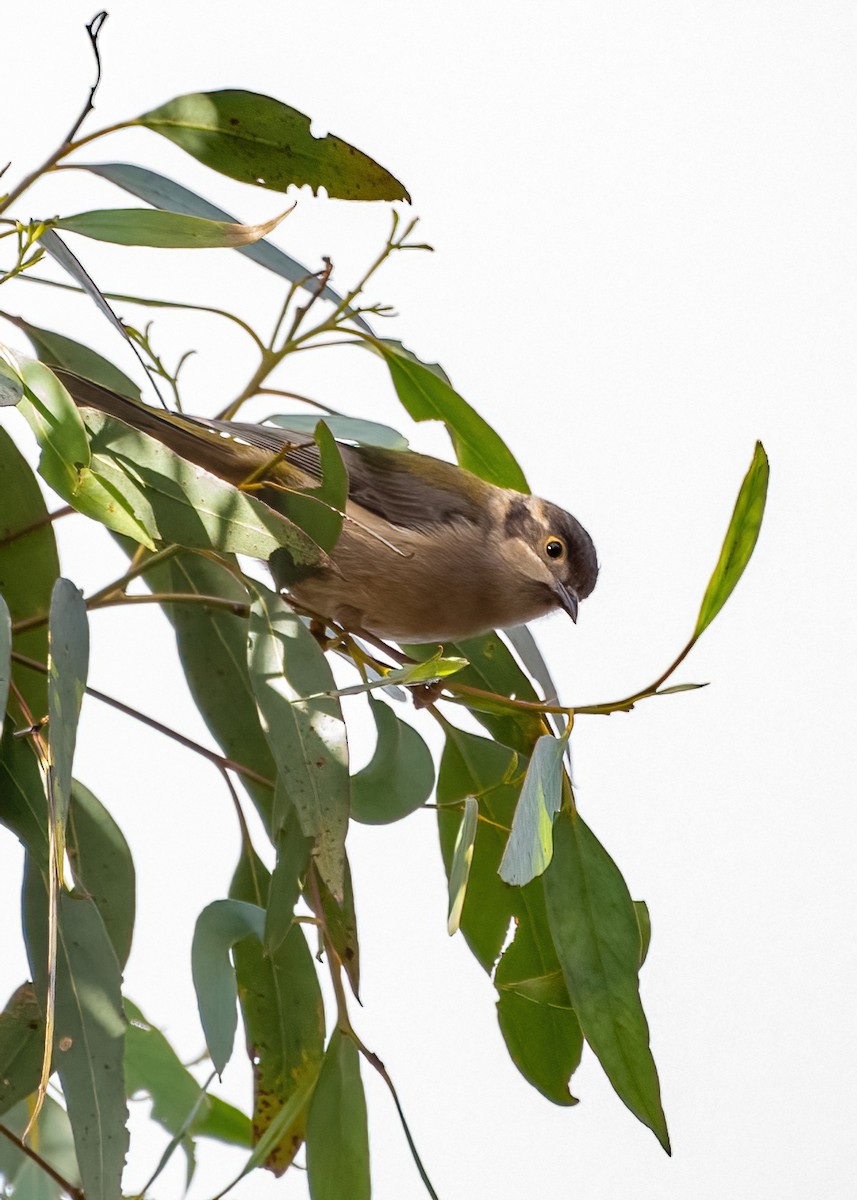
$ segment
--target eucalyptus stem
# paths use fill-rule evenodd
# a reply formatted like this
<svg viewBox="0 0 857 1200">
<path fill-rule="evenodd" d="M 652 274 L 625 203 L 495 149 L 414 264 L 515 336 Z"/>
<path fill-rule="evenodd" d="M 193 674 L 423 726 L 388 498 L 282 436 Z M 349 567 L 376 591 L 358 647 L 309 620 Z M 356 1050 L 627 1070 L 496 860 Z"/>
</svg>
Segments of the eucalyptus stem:
<svg viewBox="0 0 857 1200">
<path fill-rule="evenodd" d="M 73 1200 L 85 1200 L 83 1190 L 72 1184 L 36 1151 L 29 1146 L 17 1135 L 0 1122 L 0 1133 L 10 1141 L 20 1152 L 28 1157 L 64 1191 Z"/>
</svg>

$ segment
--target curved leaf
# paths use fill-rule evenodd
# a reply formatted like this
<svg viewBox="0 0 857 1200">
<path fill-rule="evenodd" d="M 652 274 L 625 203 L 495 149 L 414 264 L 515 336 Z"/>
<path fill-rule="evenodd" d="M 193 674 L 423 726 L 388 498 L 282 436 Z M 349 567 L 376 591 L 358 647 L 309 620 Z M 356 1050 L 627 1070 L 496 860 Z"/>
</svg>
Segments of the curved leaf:
<svg viewBox="0 0 857 1200">
<path fill-rule="evenodd" d="M 126 163 L 76 163 L 76 167 L 106 179 L 157 208 L 217 221 L 234 222 L 235 217 L 171 179 L 149 169 Z M 250 245 L 236 247 L 239 253 L 291 282 L 296 283 L 312 294 L 317 293 L 318 279 L 309 268 L 296 261 L 270 242 L 263 240 Z M 321 291 L 321 298 L 336 304 L 342 303 L 342 297 L 327 284 Z M 372 332 L 360 314 L 352 314 L 351 319 L 368 333 Z"/>
<path fill-rule="evenodd" d="M 440 375 L 397 342 L 385 339 L 373 339 L 364 343 L 384 358 L 400 401 L 414 421 L 441 420 L 446 425 L 460 465 L 495 485 L 525 492 L 529 491 L 525 476 L 508 447 L 494 430 Z"/>
<path fill-rule="evenodd" d="M 465 898 L 472 860 L 478 820 L 479 808 L 477 801 L 472 797 L 467 797 L 464 802 L 464 808 L 454 846 L 449 877 L 448 933 L 452 935 L 458 931 Z"/>
<path fill-rule="evenodd" d="M 315 192 L 323 186 L 331 198 L 357 200 L 410 200 L 407 191 L 392 175 L 362 152 L 331 134 L 318 139 L 311 133 L 309 117 L 273 98 L 247 91 L 229 90 L 182 95 L 138 118 L 137 123 L 171 140 L 203 164 L 232 178 L 277 191 L 285 191 L 288 186 L 308 184 Z"/>
<path fill-rule="evenodd" d="M 506 883 L 521 886 L 543 873 L 551 860 L 553 843 L 552 836 L 553 820 L 560 807 L 563 769 L 563 758 L 568 741 L 568 733 L 562 737 L 542 736 L 534 747 L 513 819 L 511 831 L 499 870 L 500 876 Z"/>
<path fill-rule="evenodd" d="M 235 973 L 228 953 L 236 942 L 251 937 L 261 942 L 264 932 L 264 910 L 256 905 L 233 899 L 213 901 L 201 912 L 196 923 L 192 947 L 192 974 L 202 1026 L 215 1070 L 221 1075 L 232 1053 L 237 1025 L 236 1001 L 238 996 Z"/>
<path fill-rule="evenodd" d="M 579 816 L 562 811 L 554 827 L 554 857 L 543 878 L 550 926 L 568 990 L 586 1040 L 594 1050 L 616 1092 L 631 1111 L 654 1132 L 666 1152 L 670 1152 L 666 1123 L 661 1104 L 658 1076 L 649 1045 L 649 1030 L 640 1000 L 638 978 L 641 954 L 641 933 L 633 903 L 618 868 Z"/>
<path fill-rule="evenodd" d="M 251 612 L 248 646 L 249 672 L 262 723 L 287 796 L 296 809 L 304 834 L 315 841 L 315 861 L 321 874 L 337 901 L 343 900 L 344 846 L 349 810 L 349 785 L 346 732 L 339 702 L 325 695 L 333 690 L 333 675 L 321 648 L 302 621 L 279 598 L 260 588 Z"/>
<path fill-rule="evenodd" d="M 251 225 L 220 221 L 161 210 L 121 208 L 88 211 L 55 220 L 53 227 L 107 243 L 155 248 L 183 248 L 188 249 L 237 248 L 257 242 L 275 229 L 287 212 L 265 223 Z"/>
<path fill-rule="evenodd" d="M 388 426 L 372 421 L 336 414 L 317 415 L 316 414 L 276 414 L 266 418 L 265 423 L 288 429 L 297 432 L 313 435 L 320 422 L 324 423 L 336 439 L 361 445 L 403 451 L 408 449 L 409 444 L 406 438 L 396 430 Z"/>
<path fill-rule="evenodd" d="M 401 819 L 420 808 L 430 796 L 434 781 L 434 769 L 431 754 L 422 738 L 412 726 L 398 718 L 386 703 L 369 696 L 369 705 L 377 730 L 377 742 L 372 761 L 352 778 L 351 815 L 356 821 L 367 824 L 384 824 Z"/>
<path fill-rule="evenodd" d="M 769 478 L 769 466 L 767 457 L 761 442 L 757 442 L 751 464 L 742 484 L 719 558 L 703 599 L 693 638 L 697 639 L 717 615 L 735 588 L 755 548 L 764 512 Z"/>
<path fill-rule="evenodd" d="M 366 1104 L 360 1072 L 359 1053 L 354 1042 L 337 1028 L 331 1037 L 310 1106 L 307 1131 L 307 1165 L 311 1200 L 370 1200 L 369 1151 Z"/>
</svg>

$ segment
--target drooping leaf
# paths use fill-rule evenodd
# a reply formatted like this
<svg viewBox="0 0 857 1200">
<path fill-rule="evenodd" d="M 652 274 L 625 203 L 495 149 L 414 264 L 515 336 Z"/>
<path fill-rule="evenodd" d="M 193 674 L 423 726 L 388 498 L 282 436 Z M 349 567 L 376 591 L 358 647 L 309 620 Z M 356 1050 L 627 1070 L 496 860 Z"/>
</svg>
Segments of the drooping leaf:
<svg viewBox="0 0 857 1200">
<path fill-rule="evenodd" d="M 14 737 L 11 725 L 7 724 L 0 746 L 0 821 L 18 837 L 30 856 L 40 868 L 46 869 L 48 862 L 48 809 L 44 783 L 32 748 L 25 740 Z"/>
<path fill-rule="evenodd" d="M 265 949 L 268 954 L 274 953 L 293 925 L 295 906 L 299 898 L 311 857 L 313 841 L 304 834 L 294 807 L 284 800 L 283 805 L 287 810 L 286 819 L 277 819 L 280 800 L 275 798 L 275 826 L 272 831 L 272 837 L 278 853 L 268 892 L 265 932 Z"/>
<path fill-rule="evenodd" d="M 511 452 L 499 436 L 443 378 L 399 343 L 385 339 L 373 339 L 368 345 L 384 358 L 399 399 L 414 421 L 441 420 L 447 427 L 459 464 L 491 483 L 523 492 L 529 492 L 525 476 Z"/>
<path fill-rule="evenodd" d="M 291 430 L 295 432 L 313 435 L 320 421 L 324 421 L 331 433 L 336 439 L 361 445 L 403 451 L 407 450 L 409 444 L 406 438 L 396 430 L 388 426 L 372 421 L 340 415 L 292 414 L 276 414 L 266 418 L 266 423 Z"/>
<path fill-rule="evenodd" d="M 127 842 L 112 816 L 90 791 L 76 780 L 72 784 L 67 835 L 67 851 L 75 882 L 81 890 L 92 898 L 98 910 L 120 965 L 123 969 L 130 953 L 135 918 L 136 886 L 134 865 Z"/>
<path fill-rule="evenodd" d="M 149 169 L 126 163 L 79 163 L 75 166 L 104 178 L 157 208 L 217 221 L 234 222 L 233 216 L 173 180 Z M 318 281 L 311 271 L 268 241 L 263 240 L 247 246 L 235 247 L 246 257 L 293 283 L 298 283 L 312 294 L 317 293 Z M 321 293 L 322 298 L 336 304 L 342 303 L 342 297 L 326 284 Z M 351 319 L 368 333 L 372 331 L 360 315 L 354 314 Z"/>
<path fill-rule="evenodd" d="M 174 1136 L 186 1128 L 190 1136 L 204 1136 L 230 1144 L 248 1147 L 251 1143 L 251 1121 L 246 1115 L 217 1097 L 202 1094 L 201 1086 L 182 1063 L 162 1032 L 145 1018 L 137 1006 L 125 998 L 124 1005 L 130 1024 L 126 1034 L 125 1061 L 126 1086 L 129 1097 L 145 1091 L 152 1099 L 152 1118 Z M 188 1118 L 197 1109 L 188 1126 Z"/>
<path fill-rule="evenodd" d="M 500 1028 L 512 1059 L 525 1078 L 553 1103 L 567 1107 L 578 1102 L 569 1089 L 570 1078 L 580 1063 L 583 1041 L 580 1025 L 571 1003 L 548 925 L 542 880 L 538 879 L 515 893 L 519 916 L 514 939 L 504 952 L 496 969 L 494 981 L 498 991 L 497 1011 Z"/>
<path fill-rule="evenodd" d="M 568 990 L 586 1040 L 594 1050 L 616 1092 L 632 1112 L 653 1131 L 668 1154 L 669 1140 L 661 1103 L 658 1077 L 649 1044 L 649 1030 L 640 1000 L 638 977 L 641 954 L 641 933 L 634 907 L 621 873 L 580 817 L 562 810 L 554 826 L 554 857 L 543 878 L 550 926 Z"/>
<path fill-rule="evenodd" d="M 59 890 L 56 984 L 56 1017 L 53 1064 L 59 1074 L 74 1135 L 75 1149 L 87 1200 L 121 1200 L 121 1177 L 128 1145 L 127 1118 L 123 1066 L 125 1019 L 122 1007 L 120 966 L 93 899 Z M 29 861 L 25 876 L 25 934 L 30 965 L 42 1004 L 46 993 L 48 906 L 47 890 L 41 870 Z"/>
<path fill-rule="evenodd" d="M 36 477 L 7 432 L 0 428 L 0 494 L 4 498 L 0 508 L 0 591 L 8 606 L 13 624 L 48 612 L 52 587 L 60 571 L 54 533 Z M 13 678 L 33 716 L 38 719 L 47 713 L 47 682 L 45 676 L 14 664 Z M 47 659 L 47 625 L 15 635 L 13 649 L 44 664 Z M 15 704 L 10 711 L 18 711 Z"/>
<path fill-rule="evenodd" d="M 94 350 L 60 333 L 35 326 L 20 318 L 6 317 L 26 335 L 31 342 L 39 359 L 49 367 L 65 369 L 137 401 L 142 399 L 139 387 L 110 361 Z"/>
<path fill-rule="evenodd" d="M 553 820 L 560 807 L 563 769 L 563 758 L 568 740 L 568 734 L 561 737 L 544 736 L 536 743 L 529 764 L 512 824 L 511 832 L 499 869 L 500 876 L 505 882 L 517 886 L 522 886 L 543 872 L 551 860 Z"/>
<path fill-rule="evenodd" d="M 449 879 L 448 932 L 451 936 L 458 931 L 465 899 L 473 855 L 479 812 L 478 802 L 472 796 L 466 798 L 459 828 L 454 845 Z"/>
<path fill-rule="evenodd" d="M 360 959 L 355 906 L 350 868 L 346 855 L 342 901 L 338 902 L 327 887 L 323 879 L 319 879 L 319 889 L 324 919 L 332 946 L 343 965 L 355 996 L 359 1001 L 360 975 Z"/>
<path fill-rule="evenodd" d="M 366 693 L 396 684 L 411 686 L 434 682 L 462 671 L 468 664 L 465 658 L 443 656 L 442 648 L 423 661 L 389 671 L 384 675 L 366 682 L 322 694 L 342 697 Z"/>
<path fill-rule="evenodd" d="M 81 1181 L 75 1154 L 72 1130 L 66 1111 L 51 1096 L 47 1096 L 31 1137 L 31 1144 L 37 1146 L 39 1155 L 55 1169 L 64 1180 L 74 1187 L 79 1187 Z M 12 1188 L 16 1200 L 65 1200 L 67 1192 L 32 1159 L 6 1138 L 0 1138 L 0 1173 L 8 1189 Z M 25 1100 L 20 1102 L 3 1117 L 3 1124 L 20 1138 L 29 1124 L 31 1113 L 29 1102 Z"/>
<path fill-rule="evenodd" d="M 325 656 L 307 627 L 278 597 L 260 588 L 252 608 L 248 645 L 249 676 L 279 777 L 298 815 L 303 832 L 315 841 L 314 857 L 320 873 L 337 900 L 343 897 L 344 846 L 349 810 L 349 784 L 346 734 L 339 701 L 323 694 L 333 691 L 333 676 Z"/>
<path fill-rule="evenodd" d="M 67 579 L 59 578 L 54 586 L 51 602 L 49 627 L 48 688 L 48 741 L 53 817 L 60 861 L 65 850 L 65 830 L 71 793 L 73 762 L 81 704 L 86 686 L 89 656 L 89 631 L 85 603 L 79 589 Z"/>
<path fill-rule="evenodd" d="M 228 954 L 236 942 L 252 937 L 261 942 L 264 932 L 264 908 L 234 899 L 213 901 L 201 912 L 196 923 L 192 948 L 192 972 L 202 1026 L 215 1070 L 221 1075 L 232 1053 L 237 1025 L 237 988 L 234 968 Z"/>
<path fill-rule="evenodd" d="M 703 599 L 693 639 L 697 639 L 717 615 L 730 596 L 750 559 L 757 541 L 765 507 L 769 475 L 768 459 L 761 442 L 757 442 L 751 464 L 742 484 L 719 558 Z"/>
<path fill-rule="evenodd" d="M 307 1165 L 311 1200 L 370 1200 L 369 1154 L 366 1103 L 360 1073 L 359 1054 L 354 1042 L 337 1028 L 331 1036 L 319 1079 L 310 1104 L 307 1132 Z"/>
<path fill-rule="evenodd" d="M 37 1089 L 40 1080 L 45 1032 L 44 1018 L 32 984 L 28 982 L 22 985 L 12 994 L 0 1016 L 0 1116 Z"/>
<path fill-rule="evenodd" d="M 317 974 L 302 928 L 294 923 L 273 951 L 266 951 L 256 940 L 245 940 L 234 947 L 235 966 L 248 1049 L 254 1065 L 254 1095 L 253 1138 L 257 1145 L 298 1095 L 309 1091 L 319 1075 L 324 1051 L 324 1012 Z M 284 1173 L 302 1144 L 306 1128 L 307 1104 L 301 1106 L 266 1153 L 263 1165 L 277 1175 Z M 245 852 L 230 888 L 231 896 L 248 901 L 270 895 L 268 872 L 257 858 L 250 862 Z"/>
<path fill-rule="evenodd" d="M 276 769 L 259 717 L 247 665 L 247 620 L 222 609 L 206 607 L 200 604 L 167 605 L 163 609 L 174 628 L 180 659 L 191 694 L 208 728 L 226 756 L 250 768 L 264 779 L 274 781 Z M 245 587 L 227 567 L 197 554 L 181 553 L 144 572 L 143 578 L 155 591 L 223 597 L 238 603 L 250 603 Z M 266 824 L 270 826 L 274 788 L 241 775 L 241 781 L 253 799 Z"/>
<path fill-rule="evenodd" d="M 434 782 L 434 770 L 431 754 L 422 738 L 412 726 L 398 718 L 388 705 L 369 696 L 369 705 L 377 730 L 377 742 L 373 757 L 369 764 L 352 777 L 351 812 L 353 819 L 366 824 L 383 824 L 398 820 L 417 810 L 429 799 Z"/>
<path fill-rule="evenodd" d="M 403 186 L 385 169 L 357 149 L 331 134 L 321 138 L 312 136 L 309 117 L 271 97 L 241 90 L 229 90 L 182 95 L 138 118 L 139 124 L 170 139 L 203 164 L 232 178 L 280 192 L 291 186 L 308 184 L 315 192 L 323 186 L 331 198 L 357 200 L 410 200 Z"/>
<path fill-rule="evenodd" d="M 122 323 L 116 315 L 103 294 L 77 258 L 52 228 L 46 228 L 39 239 L 46 252 L 63 268 L 90 297 L 109 322 L 125 341 L 132 345 L 131 340 Z"/>
<path fill-rule="evenodd" d="M 55 227 L 100 241 L 129 246 L 145 246 L 155 248 L 236 248 L 257 242 L 274 230 L 286 214 L 281 215 L 267 222 L 251 225 L 220 221 L 161 210 L 121 208 L 89 211 L 58 219 L 53 223 Z"/>
</svg>

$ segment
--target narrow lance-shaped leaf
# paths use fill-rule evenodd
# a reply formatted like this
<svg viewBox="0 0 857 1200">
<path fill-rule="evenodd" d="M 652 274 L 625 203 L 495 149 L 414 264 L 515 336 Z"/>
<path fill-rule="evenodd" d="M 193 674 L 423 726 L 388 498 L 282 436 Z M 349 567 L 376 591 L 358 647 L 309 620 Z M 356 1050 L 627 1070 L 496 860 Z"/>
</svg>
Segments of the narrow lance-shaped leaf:
<svg viewBox="0 0 857 1200">
<path fill-rule="evenodd" d="M 250 677 L 264 729 L 284 788 L 298 815 L 304 833 L 315 841 L 314 857 L 320 873 L 337 901 L 343 900 L 344 846 L 349 810 L 349 785 L 346 732 L 339 701 L 325 694 L 333 691 L 333 679 L 329 663 L 308 628 L 279 598 L 260 588 L 251 611 L 248 651 Z"/>
<path fill-rule="evenodd" d="M 464 808 L 453 851 L 449 880 L 448 932 L 451 936 L 458 930 L 465 898 L 472 860 L 478 820 L 478 803 L 474 797 L 467 797 L 464 803 Z"/>
<path fill-rule="evenodd" d="M 65 846 L 65 831 L 71 794 L 73 760 L 81 705 L 86 685 L 89 654 L 89 632 L 85 603 L 79 589 L 67 579 L 59 578 L 53 589 L 49 622 L 48 693 L 48 744 L 50 760 L 50 795 L 57 847 L 58 864 L 61 872 Z"/>
<path fill-rule="evenodd" d="M 192 946 L 192 974 L 202 1026 L 215 1070 L 221 1075 L 232 1053 L 237 1025 L 237 988 L 234 971 L 228 952 L 236 942 L 249 937 L 262 941 L 264 934 L 265 913 L 263 908 L 236 899 L 214 901 L 205 908 L 197 919 Z"/>
<path fill-rule="evenodd" d="M 23 332 L 31 342 L 39 359 L 49 367 L 64 369 L 82 377 L 91 380 L 132 399 L 140 401 L 142 397 L 139 387 L 110 361 L 89 347 L 55 331 L 35 326 L 22 319 L 6 316 L 8 320 Z"/>
<path fill-rule="evenodd" d="M 236 248 L 257 242 L 275 229 L 291 209 L 264 223 L 248 225 L 235 222 L 217 221 L 160 210 L 122 208 L 88 211 L 54 220 L 54 227 L 99 241 L 121 245 L 189 249 Z"/>
<path fill-rule="evenodd" d="M 311 132 L 309 117 L 271 97 L 247 91 L 234 89 L 183 95 L 139 117 L 136 123 L 170 139 L 203 164 L 234 179 L 281 192 L 291 185 L 308 185 L 315 191 L 324 186 L 330 198 L 356 200 L 410 200 L 405 188 L 388 171 L 357 149 L 331 134 L 317 139 Z"/>
<path fill-rule="evenodd" d="M 120 964 L 123 969 L 130 953 L 134 927 L 136 879 L 134 866 L 129 847 L 114 818 L 93 794 L 75 779 L 72 785 L 67 832 L 67 850 L 74 880 L 79 889 L 93 899 Z"/>
<path fill-rule="evenodd" d="M 366 1104 L 360 1072 L 359 1053 L 354 1041 L 336 1028 L 331 1036 L 318 1082 L 311 1101 L 307 1132 L 307 1163 L 310 1191 L 313 1200 L 370 1200 L 369 1151 Z"/>
<path fill-rule="evenodd" d="M 0 596 L 0 738 L 2 735 L 12 670 L 11 656 L 12 645 L 11 618 L 9 609 L 1 593 Z"/>
<path fill-rule="evenodd" d="M 39 239 L 45 250 L 80 286 L 93 301 L 110 323 L 137 355 L 136 349 L 123 325 L 98 287 L 77 258 L 52 228 L 45 228 Z"/>
<path fill-rule="evenodd" d="M 752 461 L 741 487 L 718 561 L 703 599 L 694 635 L 694 641 L 715 618 L 731 594 L 749 561 L 757 541 L 765 507 L 769 475 L 768 459 L 761 442 L 757 442 Z"/>
<path fill-rule="evenodd" d="M 658 1076 L 649 1044 L 649 1029 L 640 1001 L 638 977 L 641 955 L 641 927 L 626 885 L 616 865 L 579 816 L 562 811 L 554 827 L 554 857 L 543 878 L 551 932 L 572 1002 L 585 1037 L 599 1059 L 614 1089 L 631 1111 L 653 1131 L 668 1154 L 669 1140 L 661 1103 Z"/>
<path fill-rule="evenodd" d="M 551 860 L 553 849 L 553 820 L 561 805 L 563 760 L 569 733 L 561 737 L 543 736 L 535 745 L 513 819 L 510 836 L 499 869 L 500 876 L 506 883 L 521 886 L 543 873 Z"/>
<path fill-rule="evenodd" d="M 393 669 L 382 676 L 362 683 L 324 693 L 318 693 L 310 698 L 327 695 L 339 697 L 350 696 L 366 693 L 399 683 L 409 686 L 434 682 L 457 673 L 468 666 L 468 660 L 463 658 L 443 656 L 441 647 L 433 656 L 423 661 L 400 668 Z"/>
<path fill-rule="evenodd" d="M 450 385 L 436 370 L 422 362 L 399 342 L 383 339 L 373 339 L 364 343 L 385 360 L 400 402 L 414 421 L 440 420 L 446 425 L 460 465 L 495 485 L 525 492 L 529 490 L 524 474 L 508 447 L 491 427 Z"/>
<path fill-rule="evenodd" d="M 231 223 L 236 220 L 232 215 L 177 182 L 150 169 L 124 163 L 76 163 L 75 167 L 102 177 L 155 207 L 177 213 Z M 314 296 L 318 288 L 318 279 L 309 268 L 293 259 L 270 242 L 263 240 L 250 245 L 236 247 L 239 253 L 290 282 L 298 284 Z M 342 303 L 342 297 L 328 285 L 321 290 L 321 298 L 336 304 Z M 347 310 L 353 321 L 367 333 L 371 333 L 370 327 L 362 317 Z"/>
<path fill-rule="evenodd" d="M 338 414 L 315 415 L 317 414 L 277 414 L 267 417 L 265 423 L 290 430 L 294 432 L 314 435 L 319 424 L 322 420 L 336 439 L 361 445 L 402 451 L 406 451 L 409 445 L 408 440 L 396 430 L 386 425 L 371 421 Z"/>
</svg>

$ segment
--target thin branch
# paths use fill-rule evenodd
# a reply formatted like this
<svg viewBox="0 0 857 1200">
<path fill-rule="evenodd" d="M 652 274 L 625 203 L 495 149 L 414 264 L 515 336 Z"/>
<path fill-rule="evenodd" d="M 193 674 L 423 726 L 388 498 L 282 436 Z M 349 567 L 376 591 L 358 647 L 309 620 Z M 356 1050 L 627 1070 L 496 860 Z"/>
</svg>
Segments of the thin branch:
<svg viewBox="0 0 857 1200">
<path fill-rule="evenodd" d="M 94 99 L 101 81 L 102 69 L 101 57 L 98 45 L 98 37 L 108 16 L 107 11 L 100 11 L 86 27 L 96 64 L 96 77 L 89 94 L 86 104 L 65 139 L 65 144 L 71 143 L 88 115 L 94 108 Z"/>
<path fill-rule="evenodd" d="M 70 515 L 76 511 L 72 506 L 65 506 L 53 512 L 47 512 L 41 517 L 27 525 L 20 528 L 0 538 L 0 549 L 65 516 Z"/>
<path fill-rule="evenodd" d="M 85 1200 L 84 1191 L 72 1184 L 39 1154 L 28 1145 L 16 1134 L 0 1122 L 0 1133 L 13 1143 L 20 1152 L 28 1157 L 70 1196 L 74 1200 Z"/>
<path fill-rule="evenodd" d="M 207 759 L 219 768 L 231 770 L 266 787 L 273 789 L 275 783 L 248 766 L 213 751 L 113 697 L 87 686 L 85 690 L 87 694 L 144 724 Z M 11 658 L 23 666 L 47 675 L 48 669 L 46 665 L 13 650 Z"/>
</svg>

